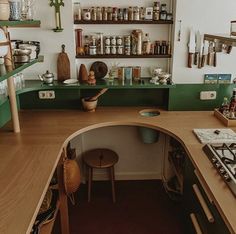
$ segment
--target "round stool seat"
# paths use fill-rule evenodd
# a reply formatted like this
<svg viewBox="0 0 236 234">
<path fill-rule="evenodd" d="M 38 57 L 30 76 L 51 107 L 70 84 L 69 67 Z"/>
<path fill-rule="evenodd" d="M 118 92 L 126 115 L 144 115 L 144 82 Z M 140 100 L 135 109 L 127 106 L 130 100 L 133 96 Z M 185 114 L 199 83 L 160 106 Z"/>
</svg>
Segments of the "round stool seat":
<svg viewBox="0 0 236 234">
<path fill-rule="evenodd" d="M 117 163 L 119 158 L 117 154 L 113 151 L 108 149 L 96 149 L 88 151 L 83 155 L 83 159 L 86 164 L 90 167 L 95 168 L 108 168 L 113 166 Z"/>
<path fill-rule="evenodd" d="M 113 151 L 108 149 L 102 149 L 104 148 L 100 149 L 93 149 L 86 152 L 82 155 L 83 160 L 86 165 L 88 169 L 88 202 L 90 202 L 91 196 L 91 189 L 93 174 L 93 169 L 101 169 L 106 168 L 109 170 L 112 188 L 112 198 L 114 203 L 116 201 L 115 190 L 115 186 L 114 181 L 115 183 L 114 165 L 117 163 L 119 158 L 117 154 Z"/>
</svg>

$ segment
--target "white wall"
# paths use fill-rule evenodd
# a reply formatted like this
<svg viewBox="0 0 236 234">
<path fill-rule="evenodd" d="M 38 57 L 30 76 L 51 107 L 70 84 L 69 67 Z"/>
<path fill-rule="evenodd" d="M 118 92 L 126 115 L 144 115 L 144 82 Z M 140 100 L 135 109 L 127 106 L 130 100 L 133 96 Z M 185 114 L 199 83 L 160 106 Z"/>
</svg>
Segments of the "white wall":
<svg viewBox="0 0 236 234">
<path fill-rule="evenodd" d="M 165 137 L 164 134 L 160 134 L 159 140 L 152 144 L 145 144 L 141 139 L 140 135 L 138 131 L 138 127 L 124 126 L 116 126 L 114 127 L 106 127 L 93 130 L 90 131 L 78 136 L 71 141 L 71 147 L 76 148 L 76 151 L 80 165 L 82 165 L 81 157 L 82 153 L 88 150 L 96 148 L 107 148 L 115 151 L 119 156 L 119 161 L 115 166 L 116 178 L 119 180 L 127 180 L 154 179 L 160 179 L 161 177 L 163 161 L 165 141 Z M 101 170 L 95 170 L 94 179 L 103 179 L 107 178 L 107 171 Z"/>
<path fill-rule="evenodd" d="M 206 34 L 223 33 L 229 33 L 230 29 L 230 21 L 236 19 L 236 1 L 234 0 L 220 1 L 222 0 L 176 0 L 177 2 L 176 16 L 175 45 L 174 54 L 173 73 L 174 83 L 203 83 L 203 75 L 207 73 L 232 73 L 233 79 L 236 75 L 236 68 L 235 64 L 236 58 L 236 48 L 233 48 L 232 53 L 229 55 L 218 53 L 218 63 L 217 67 L 206 66 L 202 69 L 194 68 L 191 69 L 186 67 L 187 61 L 187 57 L 188 47 L 187 47 L 189 36 L 189 30 L 192 26 L 196 30 L 200 30 L 201 34 L 208 33 Z M 178 25 L 178 20 L 182 20 L 182 35 L 180 43 L 177 41 Z"/>
<path fill-rule="evenodd" d="M 173 66 L 173 79 L 175 83 L 202 83 L 204 73 L 232 73 L 234 78 L 236 73 L 235 65 L 236 55 L 236 49 L 235 47 L 230 55 L 218 54 L 218 65 L 216 68 L 207 66 L 201 69 L 195 68 L 190 69 L 186 67 L 187 59 L 187 49 L 189 30 L 192 25 L 195 30 L 199 30 L 203 33 L 228 33 L 230 28 L 230 21 L 236 19 L 235 11 L 236 7 L 236 0 L 227 0 L 227 2 L 223 2 L 219 0 L 176 0 L 177 6 L 176 16 L 175 39 Z M 54 8 L 49 6 L 49 1 L 43 0 L 44 1 L 36 0 L 36 18 L 41 20 L 42 24 L 40 29 L 12 29 L 12 39 L 37 40 L 41 41 L 41 54 L 45 55 L 45 62 L 42 64 L 37 64 L 25 71 L 26 78 L 31 79 L 36 79 L 37 74 L 43 73 L 48 69 L 56 74 L 56 63 L 57 55 L 60 51 L 61 44 L 65 43 L 67 52 L 68 52 L 71 64 L 72 77 L 76 76 L 74 37 L 74 32 L 72 14 L 72 0 L 64 1 L 66 6 L 61 8 L 62 16 L 62 24 L 64 31 L 60 33 L 54 33 L 51 29 L 55 27 Z M 114 26 L 108 25 L 103 25 L 101 31 L 101 26 L 88 26 L 82 26 L 84 33 L 102 31 L 106 34 L 119 34 L 135 28 L 140 28 L 147 32 L 150 32 L 152 40 L 163 37 L 165 40 L 168 31 L 166 26 L 144 25 L 118 25 Z M 153 66 L 160 66 L 166 69 L 166 64 L 165 60 L 159 59 L 151 59 L 141 60 L 137 59 L 131 60 L 126 60 L 122 59 L 116 60 L 104 60 L 110 65 L 116 61 L 121 65 L 140 65 L 141 61 L 143 68 L 143 75 L 148 75 L 148 67 Z M 124 0 L 114 1 L 117 6 L 123 6 L 134 5 L 145 6 L 152 5 L 153 1 L 147 0 L 138 1 L 132 0 L 128 2 Z M 91 1 L 81 0 L 82 7 L 97 5 L 103 5 L 105 6 L 112 5 L 110 0 L 89 0 Z M 177 43 L 178 20 L 182 20 L 182 34 L 181 41 Z M 88 59 L 83 61 L 77 60 L 78 66 L 82 62 L 87 64 L 88 68 L 93 61 Z"/>
</svg>

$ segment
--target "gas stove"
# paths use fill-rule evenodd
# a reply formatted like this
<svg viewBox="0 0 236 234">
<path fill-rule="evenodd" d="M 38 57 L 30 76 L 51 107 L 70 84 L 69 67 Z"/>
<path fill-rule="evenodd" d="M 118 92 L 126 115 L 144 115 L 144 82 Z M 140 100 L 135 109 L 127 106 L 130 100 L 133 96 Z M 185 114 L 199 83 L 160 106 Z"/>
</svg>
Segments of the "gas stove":
<svg viewBox="0 0 236 234">
<path fill-rule="evenodd" d="M 203 148 L 204 151 L 214 166 L 227 184 L 235 196 L 236 196 L 236 143 L 228 144 L 222 143 L 224 144 L 206 144 Z"/>
</svg>

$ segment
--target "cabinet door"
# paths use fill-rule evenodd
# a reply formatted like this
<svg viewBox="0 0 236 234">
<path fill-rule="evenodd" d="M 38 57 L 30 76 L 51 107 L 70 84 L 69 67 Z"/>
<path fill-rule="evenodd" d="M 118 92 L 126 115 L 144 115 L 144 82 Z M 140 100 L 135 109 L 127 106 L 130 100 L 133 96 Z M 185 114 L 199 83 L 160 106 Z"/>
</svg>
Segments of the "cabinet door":
<svg viewBox="0 0 236 234">
<path fill-rule="evenodd" d="M 186 219 L 188 219 L 186 229 L 186 233 L 195 233 L 190 217 L 190 213 L 194 213 L 196 216 L 196 218 L 202 232 L 202 233 L 215 234 L 228 234 L 230 233 L 215 206 L 209 200 L 207 195 L 200 182 L 194 173 L 195 169 L 192 164 L 188 158 L 186 158 L 184 176 L 184 195 L 183 203 L 184 201 Z"/>
</svg>

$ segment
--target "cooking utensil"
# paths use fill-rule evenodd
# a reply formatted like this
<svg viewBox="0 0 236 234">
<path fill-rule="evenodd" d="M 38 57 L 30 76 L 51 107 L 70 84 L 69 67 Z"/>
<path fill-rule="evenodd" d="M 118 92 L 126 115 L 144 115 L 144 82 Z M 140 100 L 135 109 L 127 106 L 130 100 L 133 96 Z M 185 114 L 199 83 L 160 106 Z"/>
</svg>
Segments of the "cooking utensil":
<svg viewBox="0 0 236 234">
<path fill-rule="evenodd" d="M 14 55 L 30 55 L 32 51 L 31 49 L 14 49 Z"/>
<path fill-rule="evenodd" d="M 208 53 L 209 45 L 209 41 L 205 40 L 204 42 L 203 53 L 201 63 L 201 67 L 204 67 L 205 66 L 206 58 Z"/>
<path fill-rule="evenodd" d="M 201 66 L 203 51 L 203 44 L 204 46 L 203 42 L 203 38 L 204 38 L 202 34 L 200 37 L 200 49 L 198 63 L 198 68 L 199 68 L 203 67 Z"/>
<path fill-rule="evenodd" d="M 214 42 L 209 42 L 209 45 L 207 59 L 207 65 L 212 66 L 213 64 L 213 52 Z"/>
<path fill-rule="evenodd" d="M 49 72 L 48 69 L 45 74 L 41 75 L 38 75 L 39 79 L 43 82 L 47 84 L 49 84 L 53 83 L 54 78 L 54 74 Z"/>
<path fill-rule="evenodd" d="M 194 65 L 198 65 L 200 51 L 201 49 L 201 38 L 200 31 L 197 31 L 196 36 L 196 50 L 194 56 Z"/>
<path fill-rule="evenodd" d="M 86 101 L 94 101 L 98 99 L 98 97 L 99 97 L 103 94 L 108 90 L 108 88 L 104 88 L 98 92 L 99 93 L 94 96 L 86 99 Z"/>
<path fill-rule="evenodd" d="M 188 48 L 189 46 L 188 61 L 188 67 L 191 68 L 192 68 L 192 62 L 193 58 L 192 57 L 195 52 L 196 43 L 195 40 L 195 34 L 193 28 L 191 28 L 190 33 L 189 41 Z"/>
<path fill-rule="evenodd" d="M 108 69 L 107 65 L 103 62 L 99 61 L 94 62 L 91 66 L 90 71 L 94 71 L 95 75 L 96 80 L 97 79 L 101 79 L 105 77 L 107 75 Z"/>
<path fill-rule="evenodd" d="M 65 46 L 64 44 L 60 47 L 62 47 L 62 51 L 63 52 L 59 53 L 57 61 L 57 78 L 59 82 L 63 82 L 65 80 L 70 79 L 70 62 L 67 53 L 65 51 Z"/>
<path fill-rule="evenodd" d="M 14 55 L 13 58 L 14 58 L 14 62 L 17 63 L 28 63 L 30 60 L 30 56 L 28 55 Z"/>
</svg>

